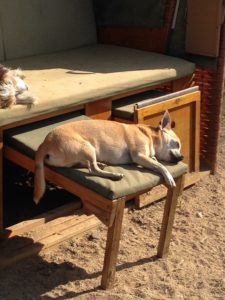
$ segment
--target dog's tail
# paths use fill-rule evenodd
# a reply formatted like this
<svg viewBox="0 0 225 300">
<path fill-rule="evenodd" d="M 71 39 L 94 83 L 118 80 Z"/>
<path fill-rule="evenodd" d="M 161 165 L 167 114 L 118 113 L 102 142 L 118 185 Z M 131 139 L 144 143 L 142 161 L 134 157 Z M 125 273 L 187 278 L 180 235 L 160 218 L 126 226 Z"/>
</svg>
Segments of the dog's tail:
<svg viewBox="0 0 225 300">
<path fill-rule="evenodd" d="M 44 147 L 44 143 L 42 143 L 39 147 L 36 153 L 35 160 L 34 182 L 34 193 L 33 200 L 37 205 L 44 194 L 46 187 L 44 169 L 44 160 L 47 154 L 46 152 L 46 148 Z"/>
</svg>

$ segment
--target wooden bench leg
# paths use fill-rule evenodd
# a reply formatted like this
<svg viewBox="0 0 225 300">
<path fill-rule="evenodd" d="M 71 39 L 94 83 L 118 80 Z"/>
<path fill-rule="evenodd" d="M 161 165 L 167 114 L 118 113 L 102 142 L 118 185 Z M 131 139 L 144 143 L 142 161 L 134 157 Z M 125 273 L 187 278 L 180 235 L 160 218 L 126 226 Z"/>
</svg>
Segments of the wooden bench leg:
<svg viewBox="0 0 225 300">
<path fill-rule="evenodd" d="M 105 253 L 104 263 L 102 275 L 101 286 L 104 289 L 112 288 L 114 281 L 116 269 L 116 264 L 119 247 L 119 245 L 121 234 L 122 225 L 125 203 L 125 199 L 119 199 L 118 202 L 114 221 L 112 225 L 108 229 L 107 235 L 107 239 Z"/>
<path fill-rule="evenodd" d="M 3 133 L 1 129 L 0 132 L 0 236 L 2 231 L 3 233 Z"/>
<path fill-rule="evenodd" d="M 168 190 L 165 206 L 164 211 L 161 229 L 159 242 L 158 247 L 157 256 L 161 258 L 165 256 L 168 253 L 172 230 L 175 214 L 177 203 L 178 198 L 181 193 L 183 189 L 184 180 L 184 176 L 180 176 L 176 181 L 176 187 L 172 189 L 170 187 Z"/>
</svg>

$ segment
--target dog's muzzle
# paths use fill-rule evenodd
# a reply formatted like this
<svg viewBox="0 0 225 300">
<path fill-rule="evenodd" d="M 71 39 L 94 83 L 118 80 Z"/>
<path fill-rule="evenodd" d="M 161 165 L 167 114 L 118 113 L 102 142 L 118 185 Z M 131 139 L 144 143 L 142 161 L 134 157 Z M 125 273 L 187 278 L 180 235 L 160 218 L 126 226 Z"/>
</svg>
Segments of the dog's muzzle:
<svg viewBox="0 0 225 300">
<path fill-rule="evenodd" d="M 177 163 L 183 160 L 184 158 L 185 157 L 181 154 L 176 152 L 175 153 L 171 151 L 171 162 L 173 163 Z"/>
</svg>

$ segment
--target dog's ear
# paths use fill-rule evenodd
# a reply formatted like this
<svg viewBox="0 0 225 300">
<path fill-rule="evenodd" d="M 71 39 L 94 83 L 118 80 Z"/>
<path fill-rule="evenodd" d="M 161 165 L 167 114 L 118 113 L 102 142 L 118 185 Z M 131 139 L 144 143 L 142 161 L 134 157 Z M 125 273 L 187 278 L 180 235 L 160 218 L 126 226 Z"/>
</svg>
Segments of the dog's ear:
<svg viewBox="0 0 225 300">
<path fill-rule="evenodd" d="M 25 76 L 23 72 L 20 68 L 18 68 L 16 69 L 11 71 L 14 77 L 15 76 L 16 76 L 22 79 L 26 78 L 25 77 Z"/>
<path fill-rule="evenodd" d="M 162 129 L 166 128 L 167 129 L 171 129 L 171 118 L 169 113 L 168 110 L 166 110 L 160 122 L 160 129 Z"/>
<path fill-rule="evenodd" d="M 2 81 L 4 76 L 5 76 L 5 75 L 9 70 L 9 69 L 0 64 L 0 81 Z"/>
</svg>

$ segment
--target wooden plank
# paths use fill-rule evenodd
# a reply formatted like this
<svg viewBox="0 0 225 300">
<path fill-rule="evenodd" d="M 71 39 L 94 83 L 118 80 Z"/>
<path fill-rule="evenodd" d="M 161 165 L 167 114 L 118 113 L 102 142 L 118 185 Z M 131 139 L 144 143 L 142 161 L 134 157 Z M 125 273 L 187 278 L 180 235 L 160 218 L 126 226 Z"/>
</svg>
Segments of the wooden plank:
<svg viewBox="0 0 225 300">
<path fill-rule="evenodd" d="M 146 193 L 139 195 L 135 198 L 135 204 L 136 208 L 140 209 L 141 208 L 152 203 L 161 199 L 165 197 L 167 193 L 167 189 L 164 185 L 160 185 L 155 187 Z"/>
<path fill-rule="evenodd" d="M 2 237 L 6 238 L 10 238 L 16 235 L 20 235 L 33 229 L 36 227 L 46 223 L 54 219 L 74 213 L 77 209 L 81 208 L 81 202 L 77 200 L 77 201 L 72 202 L 67 204 L 51 210 L 47 212 L 29 220 L 23 221 L 9 227 L 4 230 Z"/>
<path fill-rule="evenodd" d="M 103 271 L 102 275 L 101 286 L 103 289 L 107 289 L 112 287 L 113 285 L 116 269 L 116 264 L 119 247 L 119 245 L 121 234 L 122 225 L 125 203 L 125 199 L 121 199 L 117 201 L 116 215 L 114 221 L 111 227 L 108 228 L 106 247 L 104 260 Z"/>
<path fill-rule="evenodd" d="M 3 132 L 0 128 L 0 235 L 3 229 Z"/>
<path fill-rule="evenodd" d="M 102 210 L 96 206 L 92 205 L 91 203 L 85 202 L 85 208 L 88 212 L 93 214 L 102 222 L 107 226 L 109 225 L 110 219 L 110 213 L 107 212 Z"/>
<path fill-rule="evenodd" d="M 165 205 L 162 223 L 161 227 L 160 236 L 157 253 L 157 256 L 162 258 L 163 257 L 168 254 L 169 246 L 171 238 L 172 230 L 175 214 L 178 198 L 183 188 L 184 176 L 180 176 L 176 181 L 176 187 L 174 188 L 169 188 Z"/>
<path fill-rule="evenodd" d="M 195 167 L 195 171 L 199 171 L 200 167 L 200 113 L 201 105 L 200 101 L 196 101 L 195 104 L 195 109 L 194 114 L 195 112 L 194 119 L 193 117 L 195 128 L 194 132 L 194 136 L 195 142 L 194 140 L 195 148 L 194 159 Z"/>
<path fill-rule="evenodd" d="M 55 117 L 69 113 L 76 112 L 76 111 L 84 109 L 84 105 L 83 104 L 81 105 L 75 105 L 71 107 L 62 109 L 59 110 L 46 113 L 40 113 L 40 115 L 35 116 L 22 120 L 13 122 L 13 123 L 8 124 L 1 127 L 1 130 L 3 130 L 28 124 L 43 120 L 49 119 L 50 118 Z"/>
<path fill-rule="evenodd" d="M 101 100 L 93 102 L 87 103 L 85 106 L 85 114 L 89 117 L 93 118 L 94 119 L 98 119 L 109 120 L 111 119 L 112 103 L 112 102 L 113 101 L 104 99 L 105 100 Z"/>
<path fill-rule="evenodd" d="M 177 107 L 185 105 L 191 103 L 191 102 L 200 101 L 200 92 L 198 91 L 182 96 L 171 99 L 164 102 L 154 104 L 144 108 L 137 109 L 139 112 L 142 119 L 143 117 L 143 119 L 151 115 L 162 112 L 169 109 L 174 109 L 172 108 Z"/>
<path fill-rule="evenodd" d="M 133 124 L 135 122 L 132 120 L 124 119 L 117 117 L 113 117 L 113 120 L 117 122 L 129 124 Z"/>
<path fill-rule="evenodd" d="M 86 217 L 84 218 L 83 216 L 79 219 L 74 218 L 73 223 L 71 219 L 68 224 L 64 223 L 64 227 L 59 228 L 59 227 L 56 228 L 57 232 L 55 234 L 51 234 L 42 238 L 38 238 L 38 240 L 33 240 L 32 237 L 16 236 L 6 241 L 11 243 L 11 248 L 4 245 L 2 241 L 1 244 L 0 269 L 32 255 L 40 253 L 51 247 L 52 247 L 72 237 L 75 237 L 88 231 L 89 230 L 94 228 L 100 224 L 100 222 L 97 218 L 93 216 Z M 21 240 L 23 245 L 18 242 Z M 4 250 L 5 248 L 5 253 L 3 254 Z M 12 243 L 14 240 L 14 244 Z"/>
</svg>

